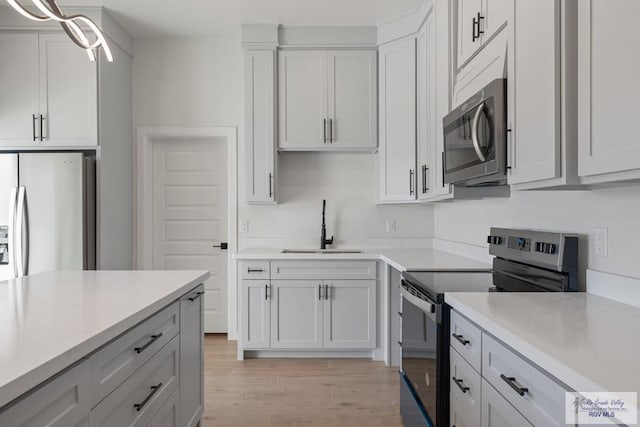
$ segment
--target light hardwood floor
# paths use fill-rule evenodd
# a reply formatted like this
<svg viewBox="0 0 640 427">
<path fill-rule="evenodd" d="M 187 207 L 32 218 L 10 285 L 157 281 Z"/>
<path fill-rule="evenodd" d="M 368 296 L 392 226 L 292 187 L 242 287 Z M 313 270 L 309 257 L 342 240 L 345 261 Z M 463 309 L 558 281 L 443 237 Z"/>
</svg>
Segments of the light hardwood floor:
<svg viewBox="0 0 640 427">
<path fill-rule="evenodd" d="M 236 360 L 236 343 L 228 341 L 226 335 L 207 335 L 205 341 L 205 404 L 204 427 L 233 426 L 264 426 L 275 427 L 298 426 L 383 426 L 387 427 L 402 426 L 399 410 L 399 381 L 397 368 L 388 368 L 381 362 L 359 359 L 249 359 L 241 362 Z"/>
</svg>

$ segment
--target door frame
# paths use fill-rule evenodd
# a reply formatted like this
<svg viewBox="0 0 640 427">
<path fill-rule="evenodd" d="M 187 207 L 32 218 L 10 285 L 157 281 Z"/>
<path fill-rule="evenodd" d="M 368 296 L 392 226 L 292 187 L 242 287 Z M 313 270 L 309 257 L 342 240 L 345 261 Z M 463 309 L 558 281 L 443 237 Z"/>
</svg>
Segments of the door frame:
<svg viewBox="0 0 640 427">
<path fill-rule="evenodd" d="M 227 326 L 229 339 L 237 339 L 236 323 L 237 291 L 237 271 L 232 255 L 237 252 L 238 190 L 238 146 L 237 127 L 225 126 L 227 127 L 141 127 L 137 129 L 137 139 L 135 167 L 136 184 L 134 192 L 135 204 L 135 222 L 134 226 L 135 244 L 135 255 L 134 264 L 138 270 L 152 270 L 153 240 L 152 220 L 153 202 L 153 143 L 170 140 L 179 143 L 185 141 L 199 140 L 204 141 L 223 138 L 226 144 L 227 152 L 227 211 L 228 244 L 227 257 L 227 282 L 228 287 L 227 296 Z"/>
</svg>

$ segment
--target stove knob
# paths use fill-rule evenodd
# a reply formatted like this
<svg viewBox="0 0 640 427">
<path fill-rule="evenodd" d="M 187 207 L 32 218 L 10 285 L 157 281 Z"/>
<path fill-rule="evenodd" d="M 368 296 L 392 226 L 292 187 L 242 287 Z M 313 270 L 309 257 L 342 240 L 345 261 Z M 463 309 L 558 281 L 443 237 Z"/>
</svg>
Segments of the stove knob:
<svg viewBox="0 0 640 427">
<path fill-rule="evenodd" d="M 502 238 L 499 236 L 495 236 L 494 239 L 494 244 L 501 245 L 502 243 Z"/>
<path fill-rule="evenodd" d="M 545 252 L 549 254 L 555 254 L 557 249 L 555 244 L 547 244 L 547 247 Z"/>
<path fill-rule="evenodd" d="M 541 242 L 536 242 L 535 249 L 536 252 L 542 252 L 543 243 Z"/>
<path fill-rule="evenodd" d="M 493 240 L 493 236 L 489 235 L 487 238 L 487 242 L 488 244 L 492 244 Z"/>
</svg>

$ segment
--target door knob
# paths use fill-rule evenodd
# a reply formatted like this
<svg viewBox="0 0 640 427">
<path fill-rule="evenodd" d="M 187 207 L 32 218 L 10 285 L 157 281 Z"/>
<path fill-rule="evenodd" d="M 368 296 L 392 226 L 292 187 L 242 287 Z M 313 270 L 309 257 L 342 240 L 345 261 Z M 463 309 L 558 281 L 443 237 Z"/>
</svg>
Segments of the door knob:
<svg viewBox="0 0 640 427">
<path fill-rule="evenodd" d="M 220 248 L 222 250 L 227 250 L 228 248 L 228 244 L 227 242 L 223 242 L 218 245 L 212 245 L 213 248 Z"/>
</svg>

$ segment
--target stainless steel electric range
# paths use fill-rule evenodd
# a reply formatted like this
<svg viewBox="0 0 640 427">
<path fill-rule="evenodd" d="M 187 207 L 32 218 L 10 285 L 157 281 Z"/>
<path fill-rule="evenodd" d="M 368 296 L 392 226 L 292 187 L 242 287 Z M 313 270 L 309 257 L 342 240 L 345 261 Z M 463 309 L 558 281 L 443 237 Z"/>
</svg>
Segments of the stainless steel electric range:
<svg viewBox="0 0 640 427">
<path fill-rule="evenodd" d="M 401 319 L 402 339 L 400 343 L 402 355 L 400 400 L 402 417 L 405 427 L 426 426 L 440 427 L 449 426 L 449 339 L 457 339 L 450 334 L 450 309 L 444 302 L 445 292 L 569 292 L 578 290 L 578 236 L 571 234 L 496 228 L 492 228 L 488 238 L 489 253 L 495 256 L 492 269 L 469 272 L 452 271 L 448 272 L 412 271 L 403 273 L 401 284 Z"/>
</svg>

